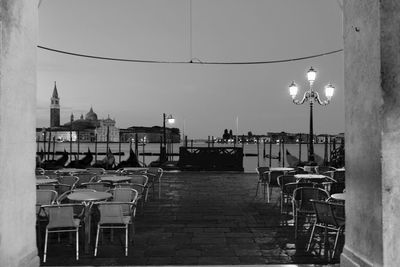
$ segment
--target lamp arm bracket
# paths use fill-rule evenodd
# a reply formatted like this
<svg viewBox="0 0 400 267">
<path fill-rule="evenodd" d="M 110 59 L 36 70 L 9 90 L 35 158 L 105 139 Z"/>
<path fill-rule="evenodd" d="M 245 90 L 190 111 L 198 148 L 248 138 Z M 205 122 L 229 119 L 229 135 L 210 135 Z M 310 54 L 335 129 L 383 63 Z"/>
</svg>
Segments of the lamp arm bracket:
<svg viewBox="0 0 400 267">
<path fill-rule="evenodd" d="M 329 104 L 330 102 L 330 100 L 329 99 L 325 100 L 321 100 L 320 96 L 319 96 L 318 92 L 314 92 L 316 91 L 312 92 L 315 94 L 313 95 L 314 99 L 321 105 L 324 106 Z"/>
<path fill-rule="evenodd" d="M 297 105 L 301 105 L 302 104 L 307 100 L 308 100 L 309 96 L 309 92 L 307 92 L 309 91 L 305 92 L 302 99 L 300 100 L 293 98 L 293 103 Z"/>
</svg>

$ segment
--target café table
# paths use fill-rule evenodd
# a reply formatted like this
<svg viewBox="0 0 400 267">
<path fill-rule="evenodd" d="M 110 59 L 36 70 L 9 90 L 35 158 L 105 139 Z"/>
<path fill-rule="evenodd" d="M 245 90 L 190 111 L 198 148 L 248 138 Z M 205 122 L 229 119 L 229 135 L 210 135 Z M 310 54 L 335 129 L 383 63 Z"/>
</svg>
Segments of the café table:
<svg viewBox="0 0 400 267">
<path fill-rule="evenodd" d="M 308 179 L 312 180 L 316 180 L 320 179 L 322 180 L 327 178 L 327 176 L 318 174 L 313 174 L 309 173 L 311 174 L 295 174 L 294 176 L 296 179 L 298 183 L 301 180 L 308 180 Z"/>
<path fill-rule="evenodd" d="M 87 170 L 84 169 L 72 168 L 65 168 L 57 170 L 57 173 L 61 175 L 66 175 L 75 173 L 79 172 L 83 172 Z"/>
<path fill-rule="evenodd" d="M 84 214 L 85 218 L 85 236 L 84 249 L 85 253 L 89 253 L 90 238 L 91 230 L 91 220 L 90 215 L 91 207 L 93 202 L 96 201 L 106 200 L 112 197 L 112 194 L 107 192 L 89 191 L 79 191 L 71 193 L 67 197 L 68 199 L 72 201 L 79 202 L 83 203 L 85 206 L 85 210 Z"/>
<path fill-rule="evenodd" d="M 57 183 L 58 181 L 57 179 L 49 178 L 50 179 L 38 178 L 40 179 L 36 179 L 36 185 L 46 184 Z"/>
<path fill-rule="evenodd" d="M 132 173 L 134 172 L 140 174 L 145 174 L 147 172 L 148 168 L 144 167 L 124 167 L 126 168 L 121 168 L 120 171 L 122 172 L 126 171 L 124 172 Z"/>
<path fill-rule="evenodd" d="M 304 171 L 311 173 L 315 173 L 313 174 L 317 173 L 317 170 L 318 166 L 311 166 L 307 165 L 303 167 Z"/>
<path fill-rule="evenodd" d="M 345 193 L 335 193 L 337 194 L 332 194 L 331 197 L 332 198 L 336 200 L 346 201 L 345 200 Z"/>
<path fill-rule="evenodd" d="M 121 182 L 127 182 L 131 180 L 131 177 L 127 176 L 103 176 L 105 177 L 100 177 L 100 181 L 107 182 L 111 182 L 109 183 L 113 184 Z"/>
<path fill-rule="evenodd" d="M 281 171 L 286 172 L 295 170 L 293 169 L 295 168 L 288 167 L 272 167 L 271 166 L 270 171 Z"/>
</svg>

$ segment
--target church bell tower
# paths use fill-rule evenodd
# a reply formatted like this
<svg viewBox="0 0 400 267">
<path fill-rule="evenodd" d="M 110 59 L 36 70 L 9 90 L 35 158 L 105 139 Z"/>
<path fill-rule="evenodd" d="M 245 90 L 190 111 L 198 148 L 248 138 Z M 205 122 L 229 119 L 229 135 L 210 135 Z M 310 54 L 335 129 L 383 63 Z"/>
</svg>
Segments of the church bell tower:
<svg viewBox="0 0 400 267">
<path fill-rule="evenodd" d="M 60 126 L 60 110 L 59 99 L 56 85 L 56 81 L 54 84 L 54 88 L 53 93 L 51 98 L 50 113 L 50 127 L 56 127 Z"/>
</svg>

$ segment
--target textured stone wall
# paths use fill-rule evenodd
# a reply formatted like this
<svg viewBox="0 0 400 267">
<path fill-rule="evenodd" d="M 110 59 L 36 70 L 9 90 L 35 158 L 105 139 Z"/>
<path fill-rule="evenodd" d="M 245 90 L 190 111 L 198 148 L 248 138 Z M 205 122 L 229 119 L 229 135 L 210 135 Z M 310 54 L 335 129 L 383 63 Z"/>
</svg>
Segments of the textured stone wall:
<svg viewBox="0 0 400 267">
<path fill-rule="evenodd" d="M 37 1 L 31 0 L 0 0 L 0 119 L 0 262 L 0 266 L 12 267 L 17 266 L 39 266 L 39 259 L 37 255 L 35 228 L 35 203 L 36 199 L 34 170 L 35 166 L 36 81 L 37 6 Z"/>
<path fill-rule="evenodd" d="M 399 0 L 381 1 L 380 13 L 381 15 L 380 19 L 381 31 L 380 37 L 381 41 L 381 65 L 383 104 L 382 111 L 383 118 L 382 139 L 382 175 L 383 197 L 382 201 L 383 205 L 383 262 L 385 266 L 400 266 L 400 252 L 399 254 L 400 238 L 399 228 L 400 222 L 400 166 L 399 162 L 400 158 L 400 53 L 400 5 Z"/>
<path fill-rule="evenodd" d="M 393 0 L 345 0 L 344 5 L 345 90 L 346 122 L 346 189 L 348 193 L 346 197 L 346 242 L 341 261 L 341 266 L 398 266 L 400 259 L 399 247 L 400 241 L 400 233 L 398 229 L 400 222 L 400 143 L 400 52 L 400 2 Z"/>
</svg>

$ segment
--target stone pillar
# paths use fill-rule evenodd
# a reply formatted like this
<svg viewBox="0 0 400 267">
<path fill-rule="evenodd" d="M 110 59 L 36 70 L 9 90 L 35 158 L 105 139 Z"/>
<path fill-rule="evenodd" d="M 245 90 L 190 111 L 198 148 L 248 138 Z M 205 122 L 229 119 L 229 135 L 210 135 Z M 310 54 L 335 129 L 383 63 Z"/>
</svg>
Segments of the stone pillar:
<svg viewBox="0 0 400 267">
<path fill-rule="evenodd" d="M 400 224 L 400 68 L 400 5 L 397 0 L 345 0 L 344 6 L 345 89 L 346 125 L 346 205 L 346 238 L 345 245 L 341 258 L 341 266 L 397 266 L 400 262 L 400 232 L 398 228 Z"/>
<path fill-rule="evenodd" d="M 35 135 L 36 113 L 36 54 L 38 9 L 38 2 L 31 0 L 0 0 L 0 266 L 12 267 L 17 266 L 39 266 L 39 259 L 37 255 L 35 227 L 35 204 L 36 200 L 34 171 L 35 167 Z"/>
</svg>

